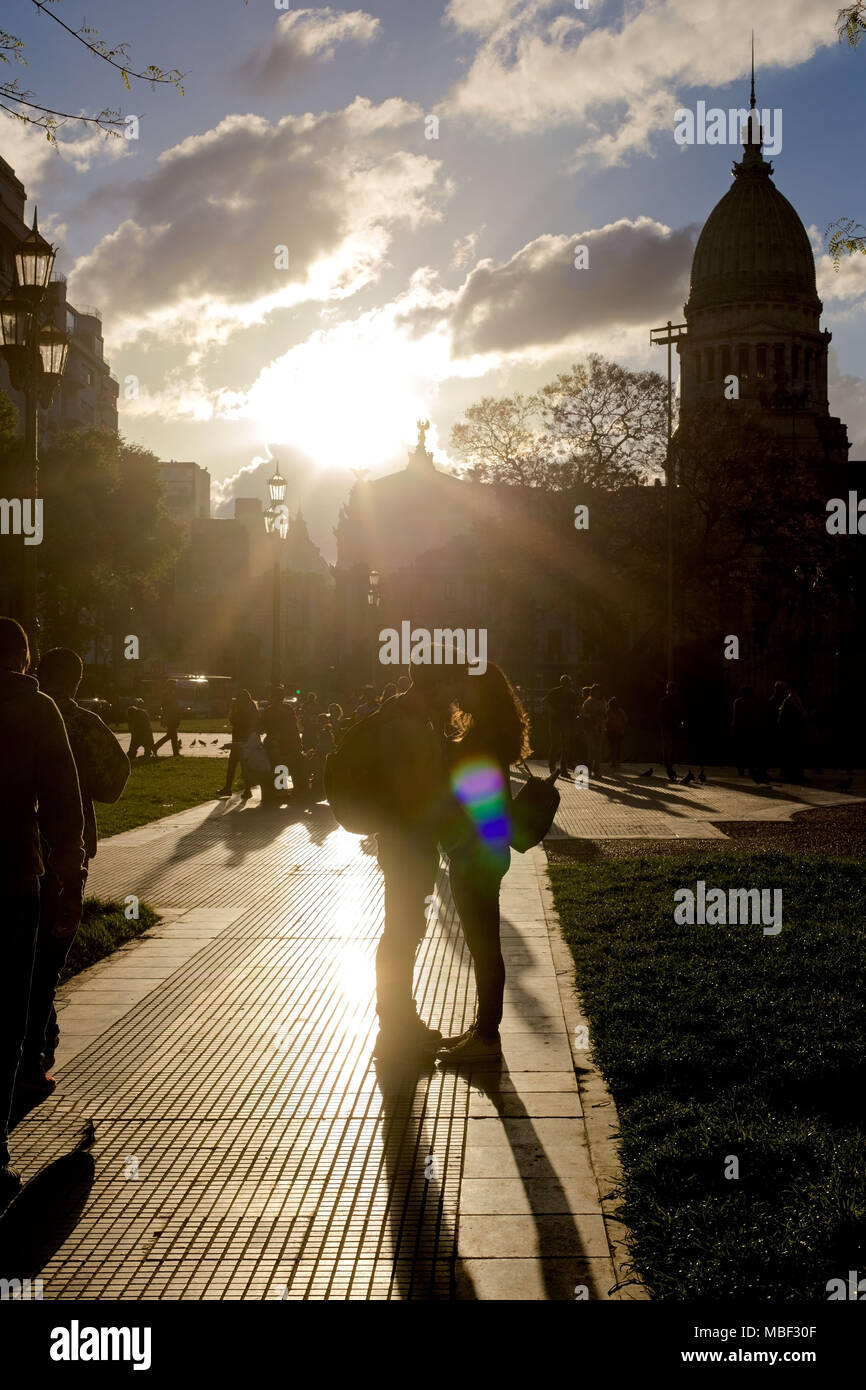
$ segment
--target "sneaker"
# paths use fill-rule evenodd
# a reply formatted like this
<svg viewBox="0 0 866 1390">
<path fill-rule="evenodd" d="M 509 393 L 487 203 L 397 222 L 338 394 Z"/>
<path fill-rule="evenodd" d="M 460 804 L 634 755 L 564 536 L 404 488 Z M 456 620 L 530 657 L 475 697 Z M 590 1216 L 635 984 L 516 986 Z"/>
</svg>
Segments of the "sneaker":
<svg viewBox="0 0 866 1390">
<path fill-rule="evenodd" d="M 495 1062 L 502 1058 L 501 1038 L 498 1032 L 492 1037 L 484 1037 L 474 1027 L 470 1033 L 452 1048 L 440 1050 L 436 1058 L 445 1065 L 460 1065 L 465 1063 L 486 1061 Z"/>
<path fill-rule="evenodd" d="M 413 1015 L 404 1020 L 380 1022 L 380 1028 L 373 1054 L 378 1057 L 401 1055 L 419 1055 L 434 1056 L 442 1045 L 443 1039 L 440 1031 L 428 1028 L 417 1015 Z"/>
<path fill-rule="evenodd" d="M 26 1094 L 47 1096 L 55 1090 L 57 1084 L 55 1078 L 43 1067 L 36 1066 L 23 1071 L 19 1070 L 15 1084 L 15 1090 Z"/>
<path fill-rule="evenodd" d="M 460 1034 L 447 1037 L 442 1039 L 441 1047 L 443 1050 L 452 1048 L 470 1036 L 476 1030 L 474 1021 L 469 1027 Z"/>
</svg>

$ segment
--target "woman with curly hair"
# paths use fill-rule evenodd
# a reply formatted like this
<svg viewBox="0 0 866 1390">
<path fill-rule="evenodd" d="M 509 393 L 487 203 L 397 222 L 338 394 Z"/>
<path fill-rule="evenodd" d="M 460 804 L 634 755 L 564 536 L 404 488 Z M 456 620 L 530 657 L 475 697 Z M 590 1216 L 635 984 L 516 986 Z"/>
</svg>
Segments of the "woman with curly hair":
<svg viewBox="0 0 866 1390">
<path fill-rule="evenodd" d="M 483 675 L 467 674 L 463 682 L 454 723 L 459 735 L 447 745 L 453 824 L 449 825 L 443 845 L 448 856 L 451 892 L 474 964 L 478 999 L 476 1018 L 465 1034 L 444 1040 L 438 1056 L 443 1063 L 454 1064 L 501 1057 L 499 1026 L 502 1018 L 505 971 L 500 942 L 500 884 L 510 864 L 511 812 L 510 765 L 529 753 L 528 718 L 503 670 L 489 662 Z"/>
</svg>

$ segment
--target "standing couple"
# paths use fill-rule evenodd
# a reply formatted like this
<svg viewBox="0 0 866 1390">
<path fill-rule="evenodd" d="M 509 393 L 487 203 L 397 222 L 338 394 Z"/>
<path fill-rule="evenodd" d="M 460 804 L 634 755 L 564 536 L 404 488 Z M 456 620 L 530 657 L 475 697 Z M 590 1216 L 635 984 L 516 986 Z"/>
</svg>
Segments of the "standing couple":
<svg viewBox="0 0 866 1390">
<path fill-rule="evenodd" d="M 376 1056 L 431 1057 L 453 1064 L 501 1057 L 500 1035 L 505 974 L 500 942 L 499 890 L 510 863 L 511 807 L 510 764 L 528 753 L 528 720 L 505 674 L 490 662 L 481 676 L 443 665 L 413 665 L 410 688 L 388 700 L 352 732 L 357 743 L 365 742 L 366 767 L 349 737 L 329 762 L 325 781 L 332 810 L 348 829 L 360 828 L 360 819 L 349 825 L 342 813 L 337 760 L 354 760 L 352 775 L 365 783 L 368 801 L 361 819 L 376 832 L 385 899 L 384 928 L 376 956 L 377 1003 L 380 1027 Z M 427 906 L 434 892 L 441 845 L 448 857 L 451 892 L 474 964 L 478 998 L 477 1015 L 471 1027 L 460 1036 L 447 1038 L 420 1020 L 413 999 L 414 958 L 427 926 Z"/>
</svg>

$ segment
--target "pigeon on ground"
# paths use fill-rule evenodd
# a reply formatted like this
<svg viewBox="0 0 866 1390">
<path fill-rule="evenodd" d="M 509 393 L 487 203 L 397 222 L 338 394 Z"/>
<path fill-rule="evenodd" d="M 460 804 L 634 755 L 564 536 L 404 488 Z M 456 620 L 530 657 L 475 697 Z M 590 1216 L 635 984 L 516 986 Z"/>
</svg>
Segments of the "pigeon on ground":
<svg viewBox="0 0 866 1390">
<path fill-rule="evenodd" d="M 702 767 L 698 775 L 697 781 L 703 784 L 705 784 L 707 780 L 703 769 Z"/>
<path fill-rule="evenodd" d="M 640 774 L 640 778 L 649 778 L 653 777 L 654 773 L 654 769 L 652 767 Z"/>
<path fill-rule="evenodd" d="M 89 1119 L 83 1128 L 80 1138 L 75 1146 L 76 1152 L 83 1152 L 89 1150 L 95 1141 L 95 1126 L 93 1120 Z"/>
<path fill-rule="evenodd" d="M 219 742 L 219 740 L 218 738 L 214 738 L 213 740 L 212 738 L 212 744 L 215 744 Z"/>
<path fill-rule="evenodd" d="M 690 768 L 687 773 L 681 780 L 681 784 L 688 784 L 694 782 L 695 780 L 694 776 Z"/>
</svg>

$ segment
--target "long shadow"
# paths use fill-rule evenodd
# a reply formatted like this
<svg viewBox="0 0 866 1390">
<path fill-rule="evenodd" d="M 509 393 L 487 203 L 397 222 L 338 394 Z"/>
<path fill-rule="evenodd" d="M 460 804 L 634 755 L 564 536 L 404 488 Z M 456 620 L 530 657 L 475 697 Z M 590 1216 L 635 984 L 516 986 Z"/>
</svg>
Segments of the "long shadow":
<svg viewBox="0 0 866 1390">
<path fill-rule="evenodd" d="M 447 1299 L 452 1297 L 457 1252 L 455 1231 L 445 1214 L 442 1180 L 428 1127 L 427 1112 L 433 1066 L 391 1060 L 374 1062 L 383 1107 L 382 1128 L 383 1159 L 388 1185 L 387 1210 L 393 1261 L 393 1280 L 403 1299 Z M 476 1296 L 470 1280 L 462 1279 L 461 1298 L 471 1300 Z M 449 1286 L 437 1285 L 437 1267 L 446 1266 Z M 448 1160 L 458 1163 L 462 1161 L 462 1136 Z"/>
<path fill-rule="evenodd" d="M 564 1283 L 562 1275 L 552 1267 L 551 1260 L 586 1262 L 590 1271 L 592 1266 L 583 1246 L 577 1224 L 569 1207 L 567 1194 L 560 1178 L 547 1155 L 534 1123 L 517 1091 L 517 1081 L 512 1080 L 515 1090 L 503 1090 L 504 1084 L 511 1077 L 504 1062 L 496 1067 L 473 1068 L 468 1072 L 472 1087 L 491 1101 L 509 1139 L 517 1171 L 523 1185 L 530 1211 L 536 1226 L 539 1261 L 547 1299 L 551 1301 L 563 1301 L 564 1297 L 574 1298 L 573 1287 Z M 535 1144 L 514 1144 L 508 1120 L 523 1120 L 535 1137 Z M 559 1228 L 555 1250 L 549 1247 L 550 1231 L 554 1225 Z"/>
<path fill-rule="evenodd" d="M 95 1164 L 90 1153 L 77 1148 L 50 1163 L 29 1182 L 0 1218 L 0 1277 L 7 1279 L 34 1279 L 76 1228 L 94 1182 Z"/>
</svg>

